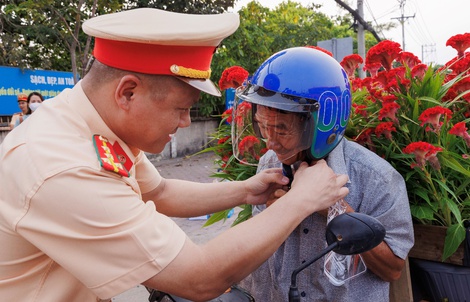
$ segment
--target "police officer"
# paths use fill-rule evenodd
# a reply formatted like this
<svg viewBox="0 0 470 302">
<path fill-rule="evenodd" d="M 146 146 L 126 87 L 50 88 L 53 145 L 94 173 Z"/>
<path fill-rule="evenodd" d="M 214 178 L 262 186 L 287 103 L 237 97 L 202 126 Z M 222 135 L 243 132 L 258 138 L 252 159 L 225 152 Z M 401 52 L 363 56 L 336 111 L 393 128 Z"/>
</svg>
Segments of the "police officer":
<svg viewBox="0 0 470 302">
<path fill-rule="evenodd" d="M 146 8 L 99 16 L 83 23 L 84 32 L 95 37 L 94 54 L 95 60 L 86 76 L 72 88 L 45 102 L 38 111 L 19 128 L 8 135 L 0 147 L 0 288 L 0 296 L 3 301 L 88 301 L 107 300 L 139 284 L 158 289 L 189 299 L 205 301 L 221 294 L 232 284 L 242 279 L 269 257 L 308 214 L 326 208 L 347 194 L 346 176 L 335 174 L 323 161 L 310 168 L 305 164 L 297 171 L 291 190 L 262 214 L 225 232 L 201 247 L 193 243 L 169 216 L 192 217 L 211 213 L 246 203 L 255 204 L 264 202 L 268 196 L 289 182 L 278 170 L 269 170 L 246 181 L 205 184 L 162 178 L 143 152 L 161 153 L 177 129 L 190 126 L 189 110 L 197 101 L 201 91 L 215 95 L 221 95 L 209 78 L 211 59 L 221 41 L 238 28 L 239 16 L 231 13 L 216 15 L 189 15 Z M 306 184 L 316 182 L 315 188 Z"/>
</svg>

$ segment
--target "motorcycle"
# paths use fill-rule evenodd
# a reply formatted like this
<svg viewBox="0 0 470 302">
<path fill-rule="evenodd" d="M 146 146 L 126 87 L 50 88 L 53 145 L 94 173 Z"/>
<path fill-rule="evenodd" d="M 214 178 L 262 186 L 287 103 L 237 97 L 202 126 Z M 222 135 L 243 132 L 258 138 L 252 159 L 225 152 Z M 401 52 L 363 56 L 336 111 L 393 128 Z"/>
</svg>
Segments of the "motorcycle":
<svg viewBox="0 0 470 302">
<path fill-rule="evenodd" d="M 292 272 L 290 289 L 289 290 L 289 302 L 300 302 L 300 295 L 297 286 L 297 276 L 300 272 L 331 251 L 341 255 L 351 255 L 363 253 L 373 248 L 383 241 L 386 233 L 384 226 L 376 219 L 365 214 L 359 213 L 344 213 L 333 218 L 327 226 L 326 231 L 326 239 L 328 246 L 310 260 L 306 262 Z M 207 302 L 255 302 L 254 298 L 247 292 L 236 286 L 231 286 L 225 293 L 218 297 Z M 184 299 L 177 296 L 154 289 L 147 288 L 150 294 L 149 298 L 149 302 L 191 302 L 191 300 Z"/>
</svg>

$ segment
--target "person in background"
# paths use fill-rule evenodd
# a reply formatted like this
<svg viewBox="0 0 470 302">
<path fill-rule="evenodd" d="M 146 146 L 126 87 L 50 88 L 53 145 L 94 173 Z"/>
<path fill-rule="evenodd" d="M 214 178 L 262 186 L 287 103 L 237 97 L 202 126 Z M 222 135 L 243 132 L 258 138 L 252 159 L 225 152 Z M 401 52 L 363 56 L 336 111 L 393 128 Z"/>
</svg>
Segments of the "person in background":
<svg viewBox="0 0 470 302">
<path fill-rule="evenodd" d="M 66 89 L 55 98 L 47 100 L 27 123 L 7 135 L 0 147 L 0 244 L 3 248 L 0 253 L 0 296 L 3 301 L 67 302 L 108 301 L 115 296 L 140 284 L 195 301 L 206 301 L 219 295 L 259 266 L 275 251 L 300 222 L 311 213 L 325 209 L 347 195 L 347 176 L 335 174 L 322 159 L 313 168 L 303 163 L 297 170 L 290 190 L 261 214 L 224 232 L 204 245 L 195 245 L 169 216 L 190 217 L 205 215 L 244 204 L 258 204 L 289 183 L 279 169 L 269 169 L 247 180 L 205 184 L 173 179 L 164 179 L 143 152 L 161 153 L 177 129 L 190 126 L 190 109 L 198 100 L 202 91 L 218 97 L 220 93 L 210 79 L 210 65 L 213 55 L 224 38 L 235 32 L 239 24 L 239 16 L 234 13 L 207 15 L 191 15 L 146 8 L 141 8 L 96 17 L 84 22 L 82 27 L 86 34 L 94 37 L 94 60 L 87 74 L 71 89 Z"/>
<path fill-rule="evenodd" d="M 43 96 L 38 92 L 31 92 L 28 96 L 28 101 L 30 110 L 33 112 L 41 105 L 44 100 Z"/>
<path fill-rule="evenodd" d="M 265 61 L 254 74 L 246 86 L 238 88 L 234 112 L 236 117 L 238 105 L 244 102 L 252 105 L 252 119 L 233 123 L 234 130 L 233 145 L 237 146 L 239 142 L 234 137 L 242 137 L 244 129 L 253 129 L 260 138 L 264 139 L 269 150 L 259 161 L 258 174 L 268 167 L 283 167 L 287 176 L 293 174 L 301 162 L 308 162 L 314 168 L 323 158 L 336 173 L 349 175 L 347 186 L 350 193 L 327 211 L 317 212 L 307 216 L 295 229 L 276 252 L 255 271 L 242 281 L 239 285 L 250 293 L 256 301 L 287 302 L 293 271 L 326 247 L 325 233 L 327 222 L 334 216 L 344 212 L 360 212 L 376 218 L 386 227 L 385 240 L 373 249 L 358 256 L 342 256 L 331 253 L 325 259 L 314 263 L 296 277 L 302 301 L 389 301 L 389 283 L 398 279 L 405 264 L 405 260 L 414 242 L 412 222 L 405 183 L 400 174 L 387 162 L 372 152 L 356 143 L 343 138 L 350 114 L 351 96 L 348 77 L 338 62 L 330 56 L 318 50 L 306 47 L 295 47 L 278 52 Z M 254 217 L 261 215 L 291 191 L 280 189 L 263 205 L 254 205 L 253 210 Z M 317 186 L 312 179 L 310 186 Z M 363 262 L 367 268 L 364 272 Z"/>
<path fill-rule="evenodd" d="M 29 116 L 31 114 L 31 110 L 28 106 L 28 96 L 25 94 L 19 94 L 17 97 L 18 105 L 21 110 L 21 112 L 13 114 L 12 118 L 10 122 L 10 129 L 12 130 L 24 121 L 28 115 Z"/>
</svg>

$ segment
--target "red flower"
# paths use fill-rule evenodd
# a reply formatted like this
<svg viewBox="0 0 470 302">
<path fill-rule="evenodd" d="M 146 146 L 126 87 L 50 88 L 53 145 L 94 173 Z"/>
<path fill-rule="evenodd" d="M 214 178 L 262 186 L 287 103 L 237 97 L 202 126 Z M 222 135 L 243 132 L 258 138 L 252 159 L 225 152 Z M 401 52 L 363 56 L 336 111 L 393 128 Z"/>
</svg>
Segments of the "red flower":
<svg viewBox="0 0 470 302">
<path fill-rule="evenodd" d="M 416 78 L 422 79 L 428 68 L 429 67 L 425 64 L 417 64 L 412 68 L 411 73 L 412 78 L 418 77 Z"/>
<path fill-rule="evenodd" d="M 219 81 L 219 87 L 222 91 L 223 90 L 230 88 L 237 88 L 241 86 L 245 81 L 248 77 L 249 73 L 243 68 L 239 66 L 231 66 L 233 67 L 226 68 L 223 72 Z"/>
<path fill-rule="evenodd" d="M 233 107 L 232 107 L 228 109 L 222 113 L 222 119 L 226 118 L 226 122 L 230 124 L 232 123 L 232 117 Z"/>
<path fill-rule="evenodd" d="M 396 128 L 393 126 L 393 122 L 384 122 L 379 124 L 378 124 L 375 130 L 375 133 L 377 137 L 379 137 L 383 134 L 387 139 L 391 140 L 392 138 L 392 132 L 396 132 Z"/>
<path fill-rule="evenodd" d="M 435 170 L 440 170 L 440 164 L 438 159 L 436 155 L 438 152 L 442 151 L 442 148 L 433 145 L 426 142 L 418 141 L 420 142 L 416 142 L 410 143 L 406 148 L 402 149 L 405 154 L 415 154 L 416 165 L 411 165 L 412 169 L 417 166 L 423 170 L 427 160 Z"/>
<path fill-rule="evenodd" d="M 369 49 L 366 59 L 366 64 L 375 63 L 379 63 L 387 70 L 391 70 L 393 61 L 397 58 L 402 50 L 399 43 L 388 40 L 383 40 Z"/>
<path fill-rule="evenodd" d="M 382 66 L 380 62 L 368 62 L 366 58 L 366 62 L 364 67 L 364 71 L 368 71 L 369 72 L 371 77 L 375 77 L 377 75 L 378 71 L 381 67 Z"/>
<path fill-rule="evenodd" d="M 465 141 L 468 147 L 470 148 L 470 134 L 466 131 L 468 130 L 465 124 L 465 122 L 459 122 L 455 124 L 449 131 L 450 134 L 462 137 Z"/>
<path fill-rule="evenodd" d="M 454 72 L 447 79 L 447 81 L 454 78 L 457 75 L 464 72 L 465 71 L 469 68 L 470 68 L 470 53 L 466 52 L 463 57 L 455 57 L 445 64 L 445 68 L 449 68 Z"/>
<path fill-rule="evenodd" d="M 396 116 L 396 113 L 397 111 L 400 107 L 400 105 L 394 102 L 386 102 L 388 103 L 383 103 L 383 107 L 379 112 L 379 120 L 382 120 L 383 118 L 387 118 L 391 119 L 394 123 L 399 124 L 399 122 Z"/>
<path fill-rule="evenodd" d="M 353 54 L 344 57 L 340 64 L 343 67 L 347 74 L 350 78 L 354 78 L 355 76 L 355 71 L 359 66 L 359 65 L 363 63 L 363 60 L 361 56 L 357 54 Z"/>
<path fill-rule="evenodd" d="M 371 128 L 367 128 L 354 138 L 354 142 L 355 141 L 359 144 L 363 145 L 364 146 L 368 146 L 368 147 L 370 150 L 375 152 L 375 147 L 372 141 L 371 136 L 373 129 Z"/>
<path fill-rule="evenodd" d="M 410 52 L 402 51 L 404 52 L 401 52 L 399 57 L 398 60 L 399 61 L 401 62 L 403 66 L 408 66 L 410 69 L 421 63 L 421 62 L 417 56 Z"/>
<path fill-rule="evenodd" d="M 466 100 L 466 101 L 470 103 L 470 77 L 466 77 L 464 78 L 463 78 L 459 81 L 455 83 L 452 87 L 456 94 L 460 94 L 466 92 L 466 94 L 462 95 L 462 98 Z"/>
<path fill-rule="evenodd" d="M 332 57 L 333 57 L 333 54 L 329 51 L 320 47 L 316 46 L 304 46 L 306 47 L 318 50 L 323 52 L 327 54 Z"/>
<path fill-rule="evenodd" d="M 240 126 L 244 124 L 244 119 L 249 116 L 252 107 L 251 103 L 247 102 L 242 102 L 238 107 L 235 116 L 235 121 L 238 126 Z"/>
<path fill-rule="evenodd" d="M 429 108 L 423 111 L 417 120 L 421 121 L 421 127 L 425 124 L 429 124 L 433 127 L 431 128 L 426 128 L 426 131 L 432 131 L 436 133 L 439 132 L 440 129 L 443 122 L 440 121 L 441 116 L 444 115 L 447 120 L 450 120 L 452 117 L 452 111 L 446 108 L 439 106 L 434 106 L 436 107 Z"/>
<path fill-rule="evenodd" d="M 390 103 L 395 101 L 399 99 L 398 98 L 396 95 L 383 95 L 382 98 L 382 103 Z"/>
<path fill-rule="evenodd" d="M 218 144 L 220 145 L 225 143 L 230 137 L 231 136 L 226 136 L 224 137 L 219 139 L 217 143 Z"/>
<path fill-rule="evenodd" d="M 379 83 L 382 88 L 387 86 L 387 85 L 389 81 L 388 72 L 385 70 L 381 70 L 383 71 L 378 72 L 374 78 L 374 80 L 378 83 Z"/>
<path fill-rule="evenodd" d="M 458 53 L 458 57 L 463 57 L 464 55 L 465 50 L 469 48 L 470 46 L 470 33 L 466 33 L 462 34 L 458 34 L 448 39 L 446 43 L 446 46 L 450 46 L 455 49 L 456 49 Z"/>
<path fill-rule="evenodd" d="M 368 107 L 365 105 L 361 105 L 354 103 L 353 102 L 352 106 L 354 109 L 354 113 L 358 115 L 363 115 L 361 116 L 367 117 L 368 115 L 367 111 L 365 109 Z"/>
<path fill-rule="evenodd" d="M 257 160 L 259 160 L 260 156 L 256 151 L 255 148 L 256 145 L 260 145 L 260 140 L 256 137 L 252 135 L 248 135 L 241 140 L 238 147 L 239 147 L 239 152 L 240 156 L 244 156 L 246 154 L 244 153 L 249 153 L 251 156 Z"/>
</svg>

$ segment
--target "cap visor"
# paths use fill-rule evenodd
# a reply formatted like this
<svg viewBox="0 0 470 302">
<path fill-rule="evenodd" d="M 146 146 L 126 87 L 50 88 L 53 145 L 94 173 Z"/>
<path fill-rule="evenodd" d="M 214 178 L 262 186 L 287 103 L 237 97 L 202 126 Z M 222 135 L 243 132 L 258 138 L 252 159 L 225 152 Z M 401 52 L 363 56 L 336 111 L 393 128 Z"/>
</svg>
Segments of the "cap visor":
<svg viewBox="0 0 470 302">
<path fill-rule="evenodd" d="M 209 94 L 215 96 L 219 97 L 221 96 L 221 92 L 219 90 L 211 80 L 207 79 L 196 79 L 184 77 L 177 77 L 179 76 L 175 77 L 196 88 L 201 91 Z"/>
</svg>

